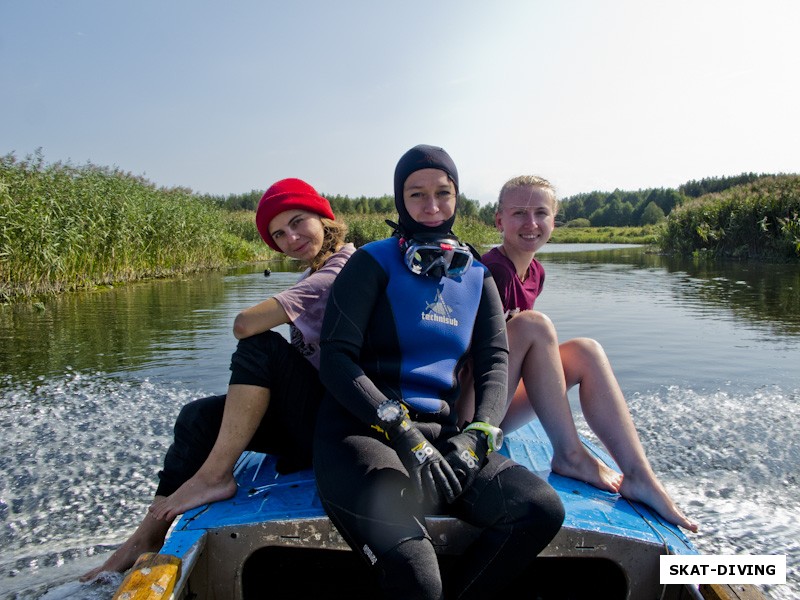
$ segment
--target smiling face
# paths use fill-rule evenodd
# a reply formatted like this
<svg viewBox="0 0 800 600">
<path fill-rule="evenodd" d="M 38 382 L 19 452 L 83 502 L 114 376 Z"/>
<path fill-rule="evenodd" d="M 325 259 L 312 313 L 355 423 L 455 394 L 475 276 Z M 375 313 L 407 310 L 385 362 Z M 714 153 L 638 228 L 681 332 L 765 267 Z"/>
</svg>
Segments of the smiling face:
<svg viewBox="0 0 800 600">
<path fill-rule="evenodd" d="M 456 204 L 456 193 L 455 186 L 446 173 L 438 169 L 429 168 L 412 172 L 405 181 L 403 188 L 403 198 L 406 211 L 413 220 L 428 227 L 435 227 L 441 225 L 454 215 Z"/>
<path fill-rule="evenodd" d="M 310 262 L 321 251 L 324 238 L 324 228 L 320 216 L 315 213 L 299 209 L 291 209 L 280 213 L 274 217 L 268 226 L 269 233 L 282 252 L 292 258 Z"/>
<path fill-rule="evenodd" d="M 555 227 L 555 205 L 553 197 L 548 191 L 538 187 L 527 186 L 509 189 L 504 195 L 498 211 L 495 216 L 496 227 L 503 233 L 503 246 L 509 251 L 516 254 L 528 253 L 532 254 L 545 245 L 550 238 Z"/>
</svg>

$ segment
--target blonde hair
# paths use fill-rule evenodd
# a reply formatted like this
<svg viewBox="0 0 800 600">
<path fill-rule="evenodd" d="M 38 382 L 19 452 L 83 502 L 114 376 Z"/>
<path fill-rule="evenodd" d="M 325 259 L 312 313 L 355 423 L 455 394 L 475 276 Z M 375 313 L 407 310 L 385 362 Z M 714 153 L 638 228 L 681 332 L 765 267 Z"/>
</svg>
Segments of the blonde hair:
<svg viewBox="0 0 800 600">
<path fill-rule="evenodd" d="M 549 181 L 541 177 L 534 175 L 521 175 L 508 180 L 502 187 L 499 193 L 498 199 L 497 212 L 502 211 L 503 200 L 504 196 L 510 191 L 514 189 L 527 188 L 532 187 L 541 189 L 548 193 L 552 201 L 554 214 L 557 214 L 559 209 L 559 202 L 555 188 Z"/>
<path fill-rule="evenodd" d="M 345 242 L 345 238 L 348 230 L 346 224 L 341 221 L 335 221 L 324 217 L 320 217 L 323 227 L 323 243 L 320 251 L 310 262 L 310 268 L 312 273 L 320 269 L 331 255 L 338 251 Z"/>
</svg>

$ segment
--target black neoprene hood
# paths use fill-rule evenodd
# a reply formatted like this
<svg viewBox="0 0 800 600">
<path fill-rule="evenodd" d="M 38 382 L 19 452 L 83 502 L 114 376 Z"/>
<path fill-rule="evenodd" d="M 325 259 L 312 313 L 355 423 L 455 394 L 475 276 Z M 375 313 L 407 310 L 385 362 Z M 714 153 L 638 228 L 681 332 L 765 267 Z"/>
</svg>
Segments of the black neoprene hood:
<svg viewBox="0 0 800 600">
<path fill-rule="evenodd" d="M 409 236 L 422 232 L 446 234 L 450 232 L 455 221 L 457 206 L 452 217 L 437 227 L 428 227 L 420 224 L 411 218 L 405 207 L 403 195 L 404 184 L 406 180 L 413 172 L 427 168 L 438 169 L 445 172 L 454 184 L 457 196 L 459 187 L 457 169 L 452 159 L 443 148 L 423 144 L 415 146 L 406 152 L 399 160 L 396 167 L 394 177 L 395 204 L 399 217 L 399 223 L 403 234 Z"/>
</svg>

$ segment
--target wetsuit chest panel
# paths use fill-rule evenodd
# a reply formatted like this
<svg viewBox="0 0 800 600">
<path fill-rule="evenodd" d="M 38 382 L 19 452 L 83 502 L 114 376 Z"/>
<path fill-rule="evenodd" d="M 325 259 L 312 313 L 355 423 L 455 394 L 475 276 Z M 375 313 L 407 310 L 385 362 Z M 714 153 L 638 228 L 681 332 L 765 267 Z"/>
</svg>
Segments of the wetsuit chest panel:
<svg viewBox="0 0 800 600">
<path fill-rule="evenodd" d="M 388 239 L 365 247 L 379 262 L 388 275 L 385 299 L 391 308 L 401 358 L 400 367 L 400 380 L 403 399 L 410 406 L 422 412 L 439 412 L 442 398 L 450 396 L 456 385 L 456 365 L 469 348 L 483 285 L 483 266 L 475 266 L 458 279 L 438 278 L 412 274 L 403 263 L 396 239 Z"/>
</svg>

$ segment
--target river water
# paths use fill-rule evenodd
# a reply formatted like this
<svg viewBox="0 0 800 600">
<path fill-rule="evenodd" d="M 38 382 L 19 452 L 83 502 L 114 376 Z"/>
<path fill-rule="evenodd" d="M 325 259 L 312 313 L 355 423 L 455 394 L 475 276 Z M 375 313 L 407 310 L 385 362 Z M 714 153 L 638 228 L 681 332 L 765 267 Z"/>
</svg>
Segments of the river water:
<svg viewBox="0 0 800 600">
<path fill-rule="evenodd" d="M 236 312 L 290 285 L 298 277 L 291 264 L 269 264 L 273 272 L 266 278 L 262 266 L 61 296 L 37 306 L 0 306 L 0 598 L 21 599 L 110 598 L 119 577 L 88 587 L 74 582 L 78 575 L 96 565 L 132 531 L 153 496 L 156 474 L 171 437 L 171 427 L 181 405 L 194 398 L 226 390 L 229 357 L 235 346 L 230 327 Z M 787 554 L 787 584 L 762 588 L 774 599 L 800 598 L 800 499 L 797 479 L 800 468 L 800 278 L 799 266 L 677 261 L 629 247 L 549 245 L 539 256 L 547 269 L 546 287 L 536 306 L 554 320 L 562 340 L 581 335 L 599 339 L 609 355 L 653 467 L 684 510 L 701 524 L 701 531 L 689 537 L 706 554 Z M 590 437 L 575 397 L 571 397 L 580 430 Z"/>
</svg>

